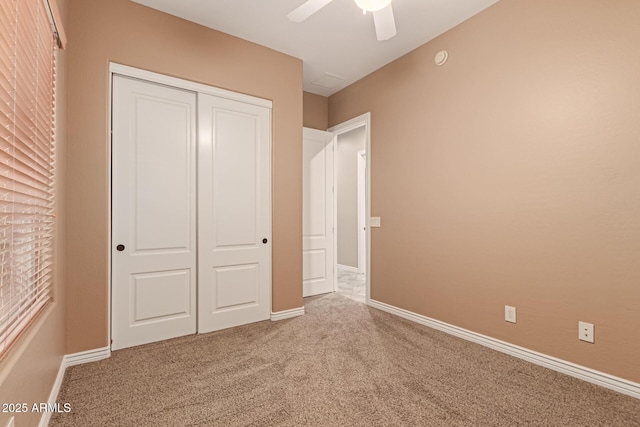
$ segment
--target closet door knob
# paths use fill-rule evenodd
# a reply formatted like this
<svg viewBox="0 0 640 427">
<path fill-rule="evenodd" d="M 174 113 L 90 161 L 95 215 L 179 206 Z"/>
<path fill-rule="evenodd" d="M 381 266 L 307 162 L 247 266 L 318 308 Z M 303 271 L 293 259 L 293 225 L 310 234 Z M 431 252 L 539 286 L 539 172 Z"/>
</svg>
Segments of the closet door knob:
<svg viewBox="0 0 640 427">
<path fill-rule="evenodd" d="M 116 245 L 118 246 L 116 247 L 117 251 L 122 252 L 125 248 L 126 247 L 122 244 L 118 244 L 120 245 Z"/>
<path fill-rule="evenodd" d="M 262 240 L 263 244 L 267 244 L 268 240 L 265 238 Z"/>
</svg>

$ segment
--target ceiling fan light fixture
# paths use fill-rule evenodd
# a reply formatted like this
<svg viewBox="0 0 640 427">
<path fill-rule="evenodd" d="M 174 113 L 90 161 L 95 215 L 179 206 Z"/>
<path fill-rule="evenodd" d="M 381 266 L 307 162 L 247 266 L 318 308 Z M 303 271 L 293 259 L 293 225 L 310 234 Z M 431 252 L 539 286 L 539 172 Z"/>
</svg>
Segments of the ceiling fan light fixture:
<svg viewBox="0 0 640 427">
<path fill-rule="evenodd" d="M 374 12 L 385 8 L 390 4 L 392 0 L 354 0 L 358 7 L 362 9 L 365 12 Z"/>
</svg>

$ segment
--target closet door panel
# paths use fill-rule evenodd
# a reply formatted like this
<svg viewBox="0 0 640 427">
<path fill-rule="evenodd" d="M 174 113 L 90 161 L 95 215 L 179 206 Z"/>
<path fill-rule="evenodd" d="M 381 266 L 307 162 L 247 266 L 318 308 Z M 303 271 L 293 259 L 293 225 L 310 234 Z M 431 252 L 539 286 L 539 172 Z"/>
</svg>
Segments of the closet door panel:
<svg viewBox="0 0 640 427">
<path fill-rule="evenodd" d="M 269 319 L 271 307 L 271 197 L 270 112 L 268 108 L 201 94 L 198 102 L 200 134 L 199 145 L 198 229 L 199 241 L 198 264 L 198 331 L 202 333 L 257 321 Z"/>
<path fill-rule="evenodd" d="M 112 201 L 112 350 L 195 333 L 196 327 L 196 93 L 116 75 L 113 80 Z"/>
</svg>

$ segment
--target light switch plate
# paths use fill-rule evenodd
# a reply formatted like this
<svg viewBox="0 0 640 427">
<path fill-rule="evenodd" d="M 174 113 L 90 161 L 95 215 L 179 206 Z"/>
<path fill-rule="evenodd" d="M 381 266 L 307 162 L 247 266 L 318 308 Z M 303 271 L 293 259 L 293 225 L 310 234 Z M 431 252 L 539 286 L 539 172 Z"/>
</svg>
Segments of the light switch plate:
<svg viewBox="0 0 640 427">
<path fill-rule="evenodd" d="M 505 306 L 505 321 L 512 323 L 516 323 L 516 308 L 512 306 Z"/>
<path fill-rule="evenodd" d="M 381 227 L 381 221 L 380 217 L 370 217 L 370 227 L 374 228 L 375 227 Z"/>
</svg>

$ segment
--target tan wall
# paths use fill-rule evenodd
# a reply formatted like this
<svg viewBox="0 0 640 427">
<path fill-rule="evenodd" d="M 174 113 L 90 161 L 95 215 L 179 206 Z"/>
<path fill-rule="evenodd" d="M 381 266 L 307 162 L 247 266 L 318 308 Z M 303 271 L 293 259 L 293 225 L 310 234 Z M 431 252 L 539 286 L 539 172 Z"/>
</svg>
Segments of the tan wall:
<svg viewBox="0 0 640 427">
<path fill-rule="evenodd" d="M 67 202 L 69 225 L 67 249 L 68 306 L 67 317 L 67 354 L 108 345 L 108 281 L 109 147 L 107 143 L 108 127 L 108 69 L 111 61 L 273 100 L 273 311 L 302 307 L 302 257 L 301 253 L 302 207 L 302 144 L 302 64 L 299 60 L 274 51 L 142 6 L 127 0 L 70 0 L 69 49 L 69 129 Z"/>
<path fill-rule="evenodd" d="M 308 92 L 303 92 L 303 125 L 306 127 L 326 131 L 328 128 L 328 98 L 320 95 L 313 94 Z"/>
<path fill-rule="evenodd" d="M 382 228 L 372 230 L 371 292 L 374 299 L 527 348 L 639 382 L 640 268 L 640 155 L 640 2 L 633 0 L 606 1 L 597 0 L 526 0 L 504 1 L 329 98 L 330 126 L 370 111 L 372 123 L 371 171 L 372 215 L 382 217 Z M 577 340 L 578 320 L 595 323 L 595 345 Z M 504 322 L 504 304 L 517 306 L 517 325 Z M 435 67 L 434 54 L 446 48 L 451 56 L 445 66 Z"/>
<path fill-rule="evenodd" d="M 47 402 L 63 358 L 65 351 L 65 299 L 64 276 L 65 217 L 64 194 L 66 139 L 66 53 L 59 50 L 57 60 L 56 109 L 56 157 L 57 167 L 56 208 L 57 219 L 55 243 L 54 302 L 47 307 L 0 363 L 0 403 L 27 403 L 30 408 L 33 403 Z M 37 413 L 13 414 L 0 412 L 0 426 L 5 426 L 11 416 L 15 414 L 15 424 L 17 426 L 37 426 L 43 414 Z M 63 22 L 66 24 L 66 0 L 57 0 Z"/>
<path fill-rule="evenodd" d="M 338 264 L 359 268 L 358 247 L 358 174 L 358 151 L 366 149 L 366 142 L 365 127 L 360 127 L 338 136 L 336 154 L 337 222 L 337 258 Z"/>
</svg>

